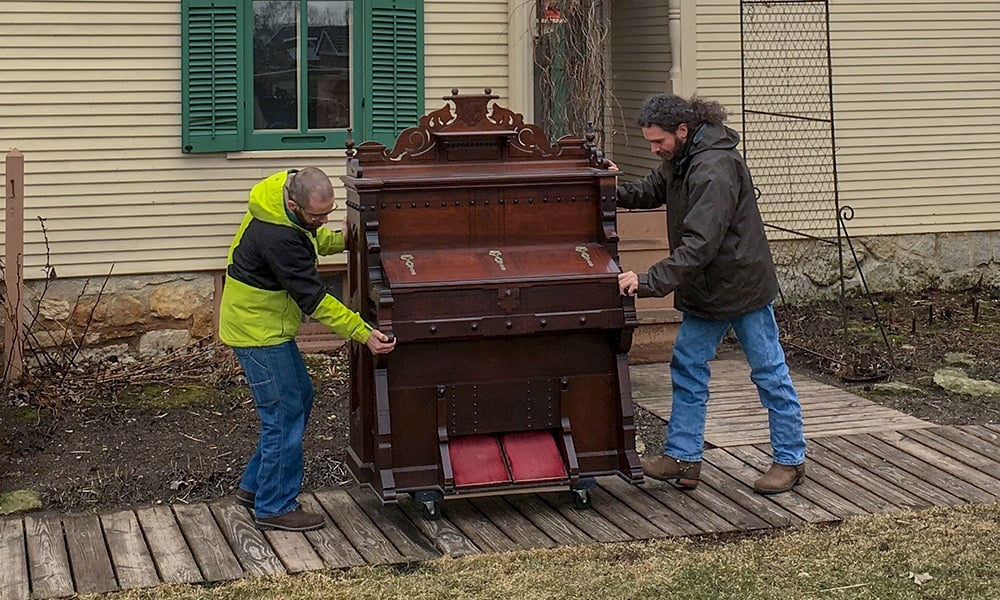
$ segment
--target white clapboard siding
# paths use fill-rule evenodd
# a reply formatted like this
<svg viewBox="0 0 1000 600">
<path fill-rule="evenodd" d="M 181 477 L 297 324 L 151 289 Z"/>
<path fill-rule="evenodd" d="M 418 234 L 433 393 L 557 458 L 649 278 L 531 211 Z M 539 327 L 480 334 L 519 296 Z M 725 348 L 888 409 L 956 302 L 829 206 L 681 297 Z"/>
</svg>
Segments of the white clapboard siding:
<svg viewBox="0 0 1000 600">
<path fill-rule="evenodd" d="M 497 101 L 507 107 L 509 83 L 508 36 L 509 9 L 507 0 L 488 0 L 476 2 L 457 0 L 435 0 L 424 3 L 425 35 L 425 105 L 428 112 L 446 104 L 442 98 L 451 94 L 451 90 L 456 88 L 463 94 L 478 94 L 488 87 L 501 98 Z"/>
<path fill-rule="evenodd" d="M 967 2 L 838 0 L 830 3 L 837 160 L 840 202 L 855 208 L 855 218 L 849 224 L 852 235 L 906 234 L 1000 229 L 1000 44 L 1000 3 L 986 0 Z M 698 0 L 697 45 L 698 94 L 722 101 L 731 111 L 730 125 L 740 131 L 741 119 L 739 2 L 735 0 Z"/>
<path fill-rule="evenodd" d="M 0 172 L 6 173 L 5 153 L 14 146 L 25 155 L 25 277 L 39 278 L 47 261 L 64 277 L 209 270 L 223 268 L 231 237 L 244 213 L 248 189 L 258 180 L 284 168 L 317 165 L 333 178 L 338 199 L 346 196 L 340 181 L 346 162 L 343 150 L 182 155 L 181 151 L 180 1 L 172 0 L 3 1 L 0 6 Z M 427 0 L 425 4 L 425 105 L 428 111 L 439 108 L 453 87 L 464 93 L 479 93 L 488 86 L 505 102 L 508 88 L 508 1 L 470 2 Z M 342 220 L 341 212 L 330 219 L 334 227 Z M 325 259 L 335 263 L 344 261 L 344 256 Z"/>
<path fill-rule="evenodd" d="M 636 122 L 640 107 L 649 96 L 670 91 L 669 74 L 672 62 L 669 35 L 668 0 L 654 0 L 647 2 L 616 1 L 611 3 L 611 28 L 610 33 L 611 55 L 611 97 L 609 101 L 612 127 L 611 136 L 611 154 L 625 179 L 643 176 L 660 162 L 651 152 Z"/>
</svg>

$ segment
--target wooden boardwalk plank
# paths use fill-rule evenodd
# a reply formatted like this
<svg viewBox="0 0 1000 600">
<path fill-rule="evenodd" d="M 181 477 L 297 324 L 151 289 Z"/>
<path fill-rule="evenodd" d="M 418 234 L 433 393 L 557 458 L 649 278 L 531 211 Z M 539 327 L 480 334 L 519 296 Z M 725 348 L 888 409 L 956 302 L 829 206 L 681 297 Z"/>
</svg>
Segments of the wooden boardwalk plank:
<svg viewBox="0 0 1000 600">
<path fill-rule="evenodd" d="M 208 505 L 226 540 L 240 564 L 245 574 L 249 576 L 261 576 L 286 573 L 284 566 L 262 533 L 255 525 L 247 509 L 227 498 Z"/>
<path fill-rule="evenodd" d="M 711 534 L 767 528 L 768 524 L 748 511 L 734 504 L 707 485 L 700 486 L 695 490 L 682 490 L 669 483 L 647 478 L 642 490 L 659 501 L 699 529 L 702 534 Z"/>
<path fill-rule="evenodd" d="M 886 416 L 867 419 L 860 419 L 847 422 L 834 420 L 827 423 L 816 423 L 804 422 L 804 431 L 807 439 L 819 437 L 832 437 L 877 431 L 888 431 L 905 429 L 924 428 L 928 426 L 925 422 L 911 419 L 907 417 Z M 754 424 L 711 422 L 711 416 L 705 430 L 706 444 L 711 447 L 722 447 L 765 443 L 770 441 L 770 433 L 766 421 Z"/>
<path fill-rule="evenodd" d="M 714 466 L 711 455 L 716 450 L 709 450 L 704 453 L 701 473 L 702 485 L 708 485 L 737 504 L 750 511 L 756 516 L 774 527 L 785 527 L 801 523 L 802 519 L 773 502 L 767 498 L 753 493 L 752 490 L 736 479 Z"/>
<path fill-rule="evenodd" d="M 794 488 L 793 494 L 803 497 L 838 519 L 866 514 L 866 510 L 849 501 L 844 497 L 827 488 L 822 480 L 824 473 L 806 464 L 806 480 Z M 734 446 L 725 450 L 743 462 L 753 467 L 757 473 L 756 477 L 766 472 L 772 461 L 771 456 L 767 453 L 761 451 L 753 446 Z"/>
<path fill-rule="evenodd" d="M 119 590 L 118 585 L 98 515 L 74 515 L 63 517 L 62 521 L 66 539 L 69 559 L 76 591 L 81 594 L 104 593 Z"/>
<path fill-rule="evenodd" d="M 882 457 L 887 461 L 908 472 L 921 481 L 933 486 L 958 498 L 963 502 L 993 502 L 994 496 L 966 482 L 954 475 L 904 451 L 869 434 L 863 434 L 845 438 L 854 444 Z"/>
<path fill-rule="evenodd" d="M 713 411 L 708 415 L 711 421 L 718 424 L 723 424 L 728 428 L 733 428 L 739 425 L 745 426 L 755 426 L 767 423 L 766 418 L 761 419 L 763 408 L 756 406 L 724 411 Z M 802 406 L 804 422 L 808 422 L 814 429 L 827 428 L 833 424 L 844 425 L 843 407 L 839 406 L 818 408 L 807 404 Z M 899 413 L 880 407 L 865 407 L 858 409 L 852 409 L 850 422 L 870 422 L 885 418 L 893 418 L 898 417 Z M 908 418 L 914 422 L 926 423 L 912 417 Z"/>
<path fill-rule="evenodd" d="M 206 582 L 216 582 L 237 579 L 243 577 L 243 571 L 236 557 L 214 519 L 208 507 L 203 504 L 184 505 L 179 504 L 174 506 L 174 511 L 181 530 L 187 540 L 192 553 Z"/>
<path fill-rule="evenodd" d="M 304 493 L 299 496 L 298 500 L 305 510 L 324 515 L 326 522 L 326 526 L 318 530 L 306 532 L 305 536 L 324 563 L 330 568 L 344 568 L 366 564 L 363 558 L 339 529 L 312 494 Z"/>
<path fill-rule="evenodd" d="M 900 414 L 899 412 L 856 396 L 854 397 L 813 395 L 809 397 L 801 399 L 803 413 L 816 418 L 822 417 L 839 416 L 843 421 L 844 415 L 841 411 L 849 408 L 852 420 L 855 416 L 891 414 Z M 712 415 L 719 418 L 742 418 L 746 421 L 754 421 L 749 417 L 756 417 L 761 410 L 766 410 L 758 401 L 745 398 L 734 398 L 723 403 L 713 396 L 710 401 Z"/>
<path fill-rule="evenodd" d="M 155 506 L 136 509 L 136 514 L 148 544 L 151 555 L 161 579 L 164 583 L 199 583 L 203 581 L 200 571 L 169 506 Z"/>
<path fill-rule="evenodd" d="M 113 513 L 101 515 L 100 520 L 104 530 L 104 534 L 120 588 L 127 589 L 153 587 L 159 583 L 159 579 L 136 516 L 130 509 Z"/>
<path fill-rule="evenodd" d="M 591 542 L 590 537 L 584 532 L 567 520 L 556 510 L 540 499 L 536 494 L 516 494 L 506 499 L 509 503 L 554 541 L 560 545 L 571 545 Z"/>
<path fill-rule="evenodd" d="M 700 485 L 693 491 L 682 491 L 668 483 L 660 482 L 650 479 L 647 484 L 651 489 L 657 488 L 665 494 L 677 494 L 681 500 L 687 499 L 694 503 L 691 513 L 697 512 L 696 506 L 702 506 L 706 512 L 710 512 L 730 523 L 733 529 L 739 531 L 750 531 L 770 528 L 770 524 L 756 515 L 755 513 L 732 501 L 709 485 Z M 724 528 L 719 531 L 728 531 Z"/>
<path fill-rule="evenodd" d="M 432 544 L 396 505 L 383 505 L 375 494 L 355 486 L 347 488 L 347 492 L 389 540 L 394 544 L 401 554 L 411 561 L 421 561 L 436 558 L 440 556 Z"/>
<path fill-rule="evenodd" d="M 481 553 L 479 548 L 459 529 L 444 515 L 436 520 L 429 520 L 424 517 L 421 509 L 415 502 L 401 501 L 398 506 L 411 520 L 435 545 L 444 555 L 454 558 Z"/>
<path fill-rule="evenodd" d="M 1000 448 L 1000 431 L 991 427 L 983 426 L 967 426 L 960 428 L 962 431 L 969 434 L 978 440 L 977 445 L 978 448 L 986 448 L 991 446 L 994 448 Z"/>
<path fill-rule="evenodd" d="M 28 575 L 28 561 L 26 553 L 24 527 L 20 518 L 5 518 L 0 520 L 0 548 L 5 549 L 0 555 L 0 598 L 15 600 L 28 600 L 30 589 Z"/>
<path fill-rule="evenodd" d="M 837 516 L 811 501 L 806 497 L 796 492 L 770 495 L 769 499 L 791 513 L 808 522 L 827 522 L 839 520 Z M 748 490 L 752 490 L 754 481 L 759 478 L 770 463 L 769 458 L 761 470 L 741 460 L 733 454 L 721 449 L 708 452 L 709 460 L 722 471 L 741 482 Z M 807 479 L 796 488 L 810 487 L 814 484 Z"/>
<path fill-rule="evenodd" d="M 591 499 L 590 510 L 594 510 L 634 539 L 644 539 L 661 538 L 669 536 L 665 532 L 607 492 L 598 486 L 590 492 Z"/>
<path fill-rule="evenodd" d="M 262 533 L 289 573 L 299 573 L 324 569 L 324 561 L 310 544 L 304 532 L 294 532 L 275 530 L 267 530 Z"/>
<path fill-rule="evenodd" d="M 846 438 L 820 438 L 812 440 L 813 445 L 820 445 L 836 452 L 840 455 L 877 478 L 870 490 L 881 495 L 883 489 L 887 489 L 886 482 L 891 483 L 899 490 L 905 490 L 922 499 L 920 506 L 924 508 L 935 505 L 951 506 L 964 503 L 964 501 L 921 480 L 877 454 L 873 454 L 861 447 L 850 443 Z"/>
<path fill-rule="evenodd" d="M 950 448 L 951 455 L 995 478 L 1000 479 L 1000 447 L 983 448 L 986 444 L 980 439 L 953 428 L 944 427 L 921 431 L 922 436 L 915 438 L 928 443 L 936 443 L 939 450 L 946 451 L 942 448 Z"/>
<path fill-rule="evenodd" d="M 912 456 L 936 467 L 956 478 L 961 480 L 976 490 L 982 491 L 982 496 L 977 492 L 974 497 L 967 497 L 972 501 L 989 502 L 996 499 L 1000 496 L 1000 480 L 985 474 L 944 452 L 939 451 L 923 442 L 918 438 L 912 437 L 902 432 L 880 432 L 871 436 L 885 443 L 890 444 Z"/>
<path fill-rule="evenodd" d="M 869 497 L 876 503 L 880 501 L 888 502 L 893 509 L 922 509 L 930 507 L 933 503 L 872 473 L 863 467 L 859 466 L 833 449 L 823 446 L 822 441 L 829 438 L 822 438 L 810 442 L 806 461 L 820 465 L 862 489 L 865 494 L 857 498 Z"/>
<path fill-rule="evenodd" d="M 371 564 L 391 564 L 407 562 L 406 558 L 400 554 L 394 546 L 344 490 L 328 490 L 314 493 L 315 497 L 360 554 Z"/>
<path fill-rule="evenodd" d="M 682 518 L 673 511 L 640 488 L 626 482 L 617 477 L 605 477 L 600 480 L 599 485 L 610 494 L 631 508 L 669 536 L 684 536 L 704 533 L 700 529 Z"/>
<path fill-rule="evenodd" d="M 27 545 L 28 570 L 32 595 L 38 598 L 48 598 L 73 595 L 74 591 L 60 517 L 51 515 L 25 515 L 24 526 Z"/>
<path fill-rule="evenodd" d="M 519 544 L 506 535 L 502 529 L 496 525 L 482 512 L 466 499 L 459 498 L 447 500 L 447 509 L 448 519 L 457 527 L 483 552 L 499 552 L 516 550 L 520 548 Z"/>
<path fill-rule="evenodd" d="M 604 542 L 629 541 L 630 536 L 596 511 L 589 509 L 582 510 L 576 509 L 572 501 L 565 494 L 539 494 L 538 498 L 547 504 L 556 511 L 564 518 L 595 541 Z"/>
<path fill-rule="evenodd" d="M 499 496 L 487 496 L 473 499 L 471 503 L 487 516 L 496 526 L 516 543 L 521 548 L 550 548 L 555 547 L 556 543 L 530 521 L 522 515 L 512 506 Z"/>
</svg>

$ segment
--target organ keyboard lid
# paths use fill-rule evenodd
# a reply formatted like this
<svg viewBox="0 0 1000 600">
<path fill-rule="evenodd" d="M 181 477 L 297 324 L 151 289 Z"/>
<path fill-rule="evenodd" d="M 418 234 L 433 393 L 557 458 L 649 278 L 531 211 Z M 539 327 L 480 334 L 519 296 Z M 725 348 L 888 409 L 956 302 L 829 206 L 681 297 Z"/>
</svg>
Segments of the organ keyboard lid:
<svg viewBox="0 0 1000 600">
<path fill-rule="evenodd" d="M 553 281 L 582 279 L 619 273 L 619 268 L 603 246 L 596 243 L 576 244 L 544 244 L 509 247 L 424 250 L 409 252 L 382 252 L 382 260 L 388 283 L 394 288 L 419 287 L 435 284 L 461 283 L 471 285 L 518 281 Z"/>
</svg>

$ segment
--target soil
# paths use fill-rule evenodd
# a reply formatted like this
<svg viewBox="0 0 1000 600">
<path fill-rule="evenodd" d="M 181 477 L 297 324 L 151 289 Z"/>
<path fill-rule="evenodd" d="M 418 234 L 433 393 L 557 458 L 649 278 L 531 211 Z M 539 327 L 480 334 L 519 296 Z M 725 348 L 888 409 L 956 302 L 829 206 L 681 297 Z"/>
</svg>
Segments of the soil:
<svg viewBox="0 0 1000 600">
<path fill-rule="evenodd" d="M 44 511 L 90 512 L 152 504 L 205 501 L 232 493 L 257 440 L 258 424 L 249 390 L 229 350 L 216 344 L 145 363 L 88 365 L 31 374 L 29 383 L 11 391 L 0 403 L 0 492 L 31 488 L 41 494 Z M 901 294 L 776 308 L 788 361 L 797 377 L 806 376 L 845 388 L 897 410 L 940 425 L 1000 423 L 1000 397 L 977 398 L 949 393 L 933 383 L 933 371 L 956 359 L 972 378 L 1000 380 L 1000 292 L 976 291 L 957 293 L 929 291 L 918 294 Z M 343 462 L 348 441 L 347 352 L 341 350 L 306 357 L 316 388 L 316 399 L 305 441 L 305 489 L 319 489 L 351 483 Z M 664 422 L 637 407 L 638 446 L 657 449 L 662 443 Z M 910 384 L 917 391 L 890 394 L 878 392 L 876 384 L 888 381 Z M 719 352 L 738 352 L 735 339 L 726 338 Z"/>
</svg>

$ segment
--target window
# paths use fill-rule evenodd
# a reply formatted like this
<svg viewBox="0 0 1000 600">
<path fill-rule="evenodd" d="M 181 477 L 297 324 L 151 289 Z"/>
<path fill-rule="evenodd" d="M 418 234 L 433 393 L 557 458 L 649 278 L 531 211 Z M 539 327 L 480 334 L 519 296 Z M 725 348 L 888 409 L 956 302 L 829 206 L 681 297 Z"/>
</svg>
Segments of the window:
<svg viewBox="0 0 1000 600">
<path fill-rule="evenodd" d="M 422 0 L 182 0 L 182 152 L 209 152 L 343 147 L 349 126 L 356 141 L 375 140 L 390 145 L 401 130 L 415 125 L 423 111 Z"/>
</svg>

